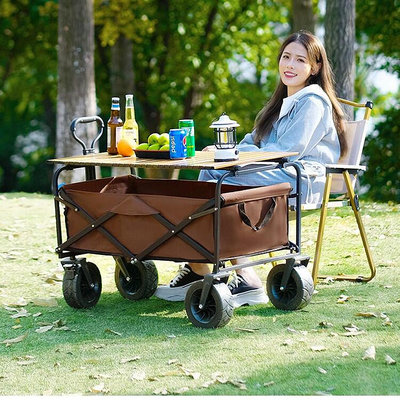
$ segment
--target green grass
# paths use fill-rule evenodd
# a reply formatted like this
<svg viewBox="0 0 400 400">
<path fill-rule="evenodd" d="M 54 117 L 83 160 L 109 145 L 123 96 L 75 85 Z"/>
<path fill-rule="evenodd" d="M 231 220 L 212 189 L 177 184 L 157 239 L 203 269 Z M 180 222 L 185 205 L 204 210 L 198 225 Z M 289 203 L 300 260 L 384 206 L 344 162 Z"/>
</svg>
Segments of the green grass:
<svg viewBox="0 0 400 400">
<path fill-rule="evenodd" d="M 311 302 L 305 309 L 295 312 L 286 312 L 276 309 L 272 305 L 237 308 L 230 323 L 223 328 L 215 330 L 197 329 L 188 322 L 183 303 L 170 303 L 156 298 L 135 302 L 124 300 L 115 288 L 113 260 L 109 257 L 88 255 L 88 259 L 100 266 L 104 290 L 97 306 L 89 310 L 76 310 L 68 307 L 62 296 L 61 281 L 63 272 L 53 251 L 56 245 L 53 203 L 50 196 L 26 194 L 2 194 L 0 198 L 0 361 L 0 395 L 35 395 L 88 394 L 99 391 L 111 395 L 149 395 L 162 393 L 192 395 L 400 395 L 400 285 L 398 253 L 400 213 L 399 206 L 367 203 L 361 208 L 377 269 L 377 277 L 367 284 L 340 282 L 319 284 Z M 330 212 L 323 249 L 321 270 L 330 274 L 343 272 L 368 273 L 368 268 L 354 220 L 348 211 Z M 303 218 L 303 253 L 313 255 L 318 218 L 318 213 Z M 178 268 L 172 263 L 158 262 L 160 283 L 167 283 Z M 354 324 L 364 333 L 354 337 L 344 335 L 348 324 Z M 371 345 L 376 347 L 376 360 L 363 360 L 364 353 Z M 271 266 L 256 267 L 264 281 Z M 56 306 L 37 306 L 39 299 L 56 301 Z M 26 310 L 27 316 L 12 318 L 16 312 L 6 307 Z M 3 341 L 25 335 L 24 339 L 8 346 Z M 51 330 L 40 334 L 35 330 L 46 325 L 55 325 Z M 364 312 L 375 313 L 376 317 L 366 318 L 355 315 Z M 341 295 L 349 296 L 344 305 L 336 302 Z M 393 365 L 386 364 L 386 354 L 398 362 Z M 385 324 L 385 314 L 391 322 Z"/>
</svg>

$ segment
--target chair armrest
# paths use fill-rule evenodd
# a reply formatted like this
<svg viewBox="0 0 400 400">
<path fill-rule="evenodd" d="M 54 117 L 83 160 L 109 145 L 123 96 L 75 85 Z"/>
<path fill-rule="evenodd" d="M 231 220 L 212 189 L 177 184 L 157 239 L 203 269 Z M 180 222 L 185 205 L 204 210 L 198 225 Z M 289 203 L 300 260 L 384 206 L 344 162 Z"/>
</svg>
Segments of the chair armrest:
<svg viewBox="0 0 400 400">
<path fill-rule="evenodd" d="M 366 166 L 358 165 L 335 164 L 327 164 L 325 165 L 326 169 L 326 173 L 341 173 L 345 171 L 347 171 L 351 174 L 356 174 L 361 171 L 365 171 L 366 170 Z"/>
</svg>

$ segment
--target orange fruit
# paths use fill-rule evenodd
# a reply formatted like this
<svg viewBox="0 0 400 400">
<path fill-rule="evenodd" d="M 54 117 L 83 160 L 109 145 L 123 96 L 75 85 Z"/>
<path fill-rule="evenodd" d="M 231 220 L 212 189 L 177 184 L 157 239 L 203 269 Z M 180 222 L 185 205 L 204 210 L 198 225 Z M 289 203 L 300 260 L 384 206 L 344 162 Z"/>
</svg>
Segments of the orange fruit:
<svg viewBox="0 0 400 400">
<path fill-rule="evenodd" d="M 134 151 L 133 150 L 132 142 L 127 139 L 123 138 L 121 139 L 120 139 L 117 145 L 117 148 L 118 152 L 120 155 L 128 157 L 132 155 Z"/>
</svg>

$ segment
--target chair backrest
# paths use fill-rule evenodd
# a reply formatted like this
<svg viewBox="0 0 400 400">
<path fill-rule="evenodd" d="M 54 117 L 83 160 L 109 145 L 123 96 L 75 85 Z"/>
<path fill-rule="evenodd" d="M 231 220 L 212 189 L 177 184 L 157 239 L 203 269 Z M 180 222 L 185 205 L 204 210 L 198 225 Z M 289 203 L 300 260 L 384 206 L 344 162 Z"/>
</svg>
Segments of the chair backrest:
<svg viewBox="0 0 400 400">
<path fill-rule="evenodd" d="M 368 125 L 368 120 L 370 116 L 373 105 L 370 101 L 364 104 L 355 103 L 344 99 L 337 99 L 342 103 L 350 105 L 354 107 L 365 107 L 366 109 L 363 119 L 354 121 L 345 121 L 345 134 L 348 147 L 348 151 L 346 155 L 339 160 L 338 164 L 343 165 L 359 165 L 360 163 Z M 343 194 L 347 192 L 346 185 L 342 174 L 334 174 L 332 181 L 331 194 Z M 351 176 L 353 187 L 355 186 L 356 178 L 353 175 Z"/>
</svg>

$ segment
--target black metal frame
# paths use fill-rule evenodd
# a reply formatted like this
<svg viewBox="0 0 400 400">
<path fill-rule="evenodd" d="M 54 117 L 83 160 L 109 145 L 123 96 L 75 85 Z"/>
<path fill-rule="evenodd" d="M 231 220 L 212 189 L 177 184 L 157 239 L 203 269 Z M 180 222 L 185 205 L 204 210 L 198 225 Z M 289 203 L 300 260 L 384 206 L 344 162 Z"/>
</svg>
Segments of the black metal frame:
<svg viewBox="0 0 400 400">
<path fill-rule="evenodd" d="M 65 250 L 75 242 L 93 230 L 98 229 L 113 245 L 117 247 L 126 259 L 133 263 L 146 260 L 149 254 L 172 237 L 177 236 L 205 257 L 213 266 L 213 271 L 205 276 L 200 302 L 200 309 L 204 306 L 210 289 L 214 281 L 226 276 L 232 271 L 266 263 L 285 260 L 287 266 L 281 284 L 281 289 L 285 289 L 294 265 L 299 262 L 307 267 L 309 256 L 301 256 L 301 172 L 298 165 L 285 159 L 272 162 L 257 163 L 241 166 L 235 166 L 225 172 L 217 181 L 215 191 L 215 196 L 177 224 L 173 224 L 166 218 L 159 214 L 152 215 L 156 220 L 167 228 L 168 232 L 159 238 L 139 254 L 134 254 L 102 225 L 116 214 L 110 211 L 95 219 L 84 209 L 73 201 L 58 183 L 60 174 L 64 171 L 83 167 L 67 165 L 61 167 L 54 172 L 52 184 L 52 189 L 54 197 L 57 241 L 56 251 L 66 272 L 81 267 L 85 275 L 90 275 L 87 270 L 85 259 L 76 259 L 77 255 L 96 252 Z M 237 259 L 242 257 L 220 258 L 220 214 L 222 205 L 222 198 L 221 194 L 223 181 L 230 176 L 241 176 L 246 174 L 279 168 L 290 167 L 294 167 L 296 174 L 296 190 L 292 191 L 287 201 L 291 198 L 296 198 L 296 237 L 295 244 L 289 241 L 287 246 L 276 249 L 267 249 L 247 256 L 261 255 L 280 250 L 288 250 L 288 253 L 279 256 L 263 258 L 225 268 L 226 261 Z M 212 253 L 185 233 L 183 229 L 194 220 L 205 215 L 213 213 L 214 237 L 214 252 Z M 72 210 L 79 213 L 88 221 L 88 225 L 78 233 L 63 242 L 60 203 Z M 74 120 L 70 127 L 73 137 L 82 145 L 84 154 L 91 153 L 95 143 L 101 135 L 101 132 L 92 143 L 92 149 L 87 149 L 83 142 L 75 135 L 76 124 L 98 121 L 96 117 L 88 117 Z M 96 179 L 95 167 L 85 167 L 86 180 Z M 129 273 L 123 263 L 119 261 L 120 254 L 111 254 L 115 257 L 125 276 L 129 278 Z M 289 212 L 287 213 L 287 228 L 289 233 Z M 172 261 L 183 261 L 179 257 Z M 109 253 L 99 253 L 109 255 Z"/>
</svg>

